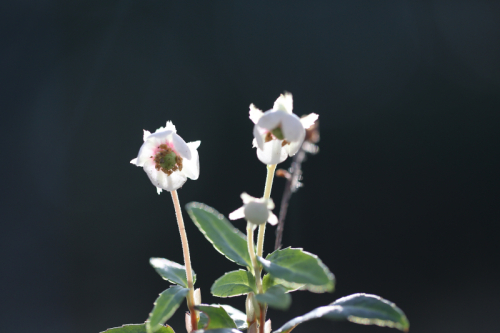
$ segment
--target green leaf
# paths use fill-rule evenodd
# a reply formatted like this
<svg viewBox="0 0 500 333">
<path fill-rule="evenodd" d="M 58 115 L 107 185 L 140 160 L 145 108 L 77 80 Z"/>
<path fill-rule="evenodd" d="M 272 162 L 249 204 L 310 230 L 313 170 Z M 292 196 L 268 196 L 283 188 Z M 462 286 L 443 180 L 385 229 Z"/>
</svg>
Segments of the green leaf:
<svg viewBox="0 0 500 333">
<path fill-rule="evenodd" d="M 193 202 L 186 205 L 186 208 L 192 220 L 213 246 L 221 253 L 231 260 L 242 266 L 251 267 L 251 261 L 247 247 L 247 241 L 245 235 L 237 229 L 221 214 L 212 208 L 201 203 Z"/>
<path fill-rule="evenodd" d="M 231 318 L 235 323 L 238 329 L 242 330 L 247 328 L 248 327 L 247 322 L 247 318 L 246 314 L 239 310 L 229 305 L 223 304 L 219 305 L 224 308 L 224 309 Z"/>
<path fill-rule="evenodd" d="M 270 274 L 265 274 L 262 281 L 262 286 L 265 293 L 270 287 L 278 285 L 284 286 L 283 287 L 287 290 L 285 291 L 290 292 L 298 290 L 304 286 L 303 284 L 292 284 L 284 282 L 288 285 L 286 286 L 279 282 L 283 282 L 278 279 L 276 279 Z"/>
<path fill-rule="evenodd" d="M 206 316 L 200 316 L 199 326 L 204 326 L 203 330 L 207 330 L 223 328 L 237 328 L 236 324 L 223 307 L 219 305 L 198 305 L 194 308 L 202 312 Z"/>
<path fill-rule="evenodd" d="M 285 287 L 278 285 L 270 287 L 264 294 L 260 294 L 254 295 L 259 303 L 266 303 L 269 307 L 281 310 L 286 310 L 290 307 L 291 303 L 291 295 L 287 293 Z"/>
<path fill-rule="evenodd" d="M 201 330 L 197 330 L 192 333 L 196 333 L 232 333 L 244 333 L 236 329 L 224 328 L 221 329 Z"/>
<path fill-rule="evenodd" d="M 316 255 L 306 252 L 299 248 L 287 248 L 282 250 L 278 250 L 268 255 L 265 259 L 257 257 L 260 262 L 263 266 L 264 270 L 271 274 L 278 282 L 286 287 L 295 288 L 303 288 L 317 293 L 334 291 L 334 276 Z"/>
<path fill-rule="evenodd" d="M 188 288 L 186 271 L 184 266 L 164 258 L 151 258 L 150 263 L 162 278 L 172 283 L 177 284 L 185 288 Z M 196 275 L 193 270 L 193 285 L 196 281 Z"/>
<path fill-rule="evenodd" d="M 127 324 L 129 325 L 124 325 L 120 327 L 114 328 L 109 329 L 101 333 L 147 333 L 146 326 L 146 324 Z M 160 327 L 156 332 L 159 333 L 175 333 L 173 329 L 169 326 L 167 324 L 166 328 L 165 326 Z"/>
<path fill-rule="evenodd" d="M 360 293 L 344 297 L 327 306 L 319 307 L 304 315 L 294 318 L 273 333 L 288 332 L 299 324 L 314 319 L 323 318 L 336 321 L 341 320 L 347 320 L 355 323 L 368 325 L 371 324 L 396 328 L 403 331 L 407 332 L 409 328 L 409 323 L 404 313 L 393 303 L 375 295 L 364 294 Z"/>
<path fill-rule="evenodd" d="M 160 294 L 160 295 L 155 302 L 154 308 L 150 314 L 149 319 L 146 323 L 147 333 L 153 333 L 158 331 L 162 326 L 175 312 L 188 293 L 189 289 L 178 286 L 172 286 Z"/>
<path fill-rule="evenodd" d="M 242 295 L 247 294 L 250 292 L 256 292 L 255 287 L 255 278 L 250 272 L 242 270 L 238 270 L 236 271 L 232 271 L 227 273 L 215 281 L 211 288 L 211 291 L 214 296 L 221 297 L 230 297 Z"/>
</svg>

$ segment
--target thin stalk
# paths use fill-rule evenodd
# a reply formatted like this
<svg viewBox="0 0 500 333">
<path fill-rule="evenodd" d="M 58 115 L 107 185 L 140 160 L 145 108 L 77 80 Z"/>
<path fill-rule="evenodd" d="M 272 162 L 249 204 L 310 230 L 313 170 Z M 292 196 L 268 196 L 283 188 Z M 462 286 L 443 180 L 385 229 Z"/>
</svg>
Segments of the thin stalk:
<svg viewBox="0 0 500 333">
<path fill-rule="evenodd" d="M 185 266 L 186 270 L 187 282 L 189 290 L 187 302 L 191 318 L 191 325 L 193 331 L 197 330 L 197 319 L 196 312 L 194 308 L 195 304 L 194 299 L 194 290 L 193 277 L 190 256 L 189 248 L 188 243 L 187 236 L 183 220 L 182 213 L 178 197 L 176 190 L 171 191 L 173 201 L 180 234 L 183 252 Z"/>
<path fill-rule="evenodd" d="M 276 163 L 275 165 L 268 165 L 267 168 L 267 174 L 265 188 L 263 197 L 268 200 L 270 197 L 273 181 L 276 167 Z M 262 257 L 263 253 L 263 248 L 265 231 L 266 225 L 268 223 L 265 223 L 261 225 L 260 224 L 259 228 L 257 244 L 257 255 L 261 257 Z"/>
<path fill-rule="evenodd" d="M 247 223 L 247 235 L 248 251 L 252 262 L 257 289 L 259 294 L 263 293 L 263 291 L 260 273 L 260 266 L 257 260 L 255 252 L 254 241 L 254 229 L 251 223 Z"/>
</svg>

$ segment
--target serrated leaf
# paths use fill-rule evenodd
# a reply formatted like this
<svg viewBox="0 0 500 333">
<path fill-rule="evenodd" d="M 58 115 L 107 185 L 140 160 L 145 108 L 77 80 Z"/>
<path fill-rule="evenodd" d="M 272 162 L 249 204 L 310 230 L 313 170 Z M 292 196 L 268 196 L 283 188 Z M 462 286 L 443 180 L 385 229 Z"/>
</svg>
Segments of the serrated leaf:
<svg viewBox="0 0 500 333">
<path fill-rule="evenodd" d="M 263 291 L 265 292 L 271 287 L 276 285 L 280 285 L 284 287 L 288 293 L 289 292 L 295 291 L 300 289 L 305 285 L 301 284 L 299 284 L 293 283 L 295 284 L 287 283 L 285 282 L 286 286 L 279 282 L 284 282 L 277 279 L 275 279 L 272 275 L 268 274 L 265 274 L 262 280 Z"/>
<path fill-rule="evenodd" d="M 155 302 L 154 308 L 153 309 L 146 324 L 147 333 L 153 333 L 160 329 L 165 322 L 173 315 L 178 308 L 180 304 L 185 298 L 189 291 L 189 289 L 185 288 L 175 285 L 162 292 Z"/>
<path fill-rule="evenodd" d="M 120 327 L 115 328 L 111 328 L 101 333 L 147 333 L 146 324 L 127 324 L 129 325 L 124 325 Z M 170 326 L 166 325 L 167 326 L 163 326 L 156 331 L 158 333 L 175 333 L 173 329 Z"/>
<path fill-rule="evenodd" d="M 247 241 L 245 235 L 237 229 L 221 214 L 214 209 L 206 205 L 197 202 L 193 202 L 186 205 L 186 208 L 191 218 L 195 224 L 215 248 L 218 251 L 224 255 L 229 259 L 240 265 L 247 267 L 251 267 L 251 261 L 247 247 Z"/>
<path fill-rule="evenodd" d="M 221 329 L 201 330 L 197 330 L 192 333 L 244 333 L 236 329 L 224 328 Z"/>
<path fill-rule="evenodd" d="M 255 278 L 250 272 L 242 270 L 238 270 L 236 271 L 232 271 L 227 273 L 215 281 L 211 288 L 211 291 L 214 296 L 221 297 L 232 297 L 247 294 L 250 292 L 256 292 L 255 287 Z"/>
<path fill-rule="evenodd" d="M 306 252 L 299 248 L 287 248 L 282 250 L 278 250 L 268 255 L 265 259 L 257 257 L 266 272 L 270 273 L 278 282 L 286 287 L 294 288 L 303 283 L 302 288 L 318 293 L 325 292 L 331 292 L 334 288 L 334 276 L 316 255 Z"/>
<path fill-rule="evenodd" d="M 255 295 L 255 297 L 259 303 L 266 303 L 269 307 L 281 310 L 287 310 L 291 304 L 291 295 L 287 293 L 285 287 L 280 285 L 276 285 L 271 287 L 264 293 Z"/>
<path fill-rule="evenodd" d="M 201 311 L 204 315 L 200 316 L 199 326 L 204 326 L 203 329 L 208 330 L 223 328 L 237 328 L 236 324 L 223 307 L 219 305 L 197 305 L 194 309 Z"/>
<path fill-rule="evenodd" d="M 248 327 L 246 314 L 239 310 L 229 305 L 223 304 L 219 305 L 224 308 L 224 309 L 231 318 L 235 323 L 238 329 L 243 330 L 241 329 L 245 329 Z"/>
<path fill-rule="evenodd" d="M 368 325 L 371 324 L 396 328 L 403 331 L 407 332 L 409 328 L 409 323 L 404 313 L 393 303 L 375 295 L 365 294 L 355 294 L 339 299 L 330 305 L 317 308 L 302 316 L 294 318 L 272 333 L 288 332 L 299 324 L 314 319 L 323 318 L 336 321 L 341 320 L 347 320 L 355 323 Z"/>
<path fill-rule="evenodd" d="M 185 288 L 188 288 L 186 271 L 184 266 L 170 260 L 162 258 L 151 258 L 150 263 L 160 276 L 164 279 L 172 283 L 177 284 Z M 193 276 L 193 285 L 196 281 L 196 274 L 192 270 Z"/>
</svg>

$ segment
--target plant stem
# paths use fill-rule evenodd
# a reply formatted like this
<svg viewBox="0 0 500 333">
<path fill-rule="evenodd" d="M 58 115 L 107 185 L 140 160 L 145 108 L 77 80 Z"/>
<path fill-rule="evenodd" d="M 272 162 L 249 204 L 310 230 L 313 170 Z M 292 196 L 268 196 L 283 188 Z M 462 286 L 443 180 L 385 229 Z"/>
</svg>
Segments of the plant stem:
<svg viewBox="0 0 500 333">
<path fill-rule="evenodd" d="M 270 197 L 273 181 L 276 167 L 276 163 L 275 165 L 268 165 L 267 168 L 267 174 L 265 188 L 263 197 L 268 200 Z M 257 255 L 261 257 L 262 257 L 263 253 L 263 247 L 266 224 L 268 223 L 265 223 L 259 226 L 257 245 Z"/>
<path fill-rule="evenodd" d="M 191 325 L 193 331 L 197 330 L 197 319 L 196 312 L 194 308 L 195 304 L 194 299 L 194 290 L 193 277 L 191 265 L 190 255 L 186 231 L 183 220 L 182 213 L 176 189 L 171 192 L 173 201 L 180 234 L 186 271 L 187 282 L 189 290 L 187 302 L 191 318 Z"/>
<path fill-rule="evenodd" d="M 259 264 L 256 257 L 254 243 L 254 228 L 252 224 L 251 223 L 247 223 L 247 237 L 248 249 L 250 257 L 252 262 L 254 274 L 258 292 L 259 294 L 263 293 L 262 283 L 261 280 Z"/>
</svg>

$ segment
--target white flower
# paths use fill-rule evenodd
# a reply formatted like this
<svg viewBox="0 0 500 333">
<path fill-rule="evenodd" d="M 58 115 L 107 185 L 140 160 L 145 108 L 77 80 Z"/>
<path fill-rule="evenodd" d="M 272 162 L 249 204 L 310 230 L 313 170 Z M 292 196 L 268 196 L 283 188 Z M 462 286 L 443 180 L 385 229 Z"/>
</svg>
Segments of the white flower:
<svg viewBox="0 0 500 333">
<path fill-rule="evenodd" d="M 276 225 L 278 222 L 277 218 L 270 210 L 274 209 L 274 202 L 270 199 L 266 199 L 262 198 L 258 199 L 251 196 L 246 193 L 242 193 L 241 198 L 243 201 L 244 205 L 238 209 L 228 215 L 231 220 L 245 218 L 249 222 L 253 224 L 258 225 L 268 222 L 272 225 Z"/>
<path fill-rule="evenodd" d="M 199 158 L 197 150 L 201 141 L 186 143 L 180 136 L 176 134 L 176 129 L 171 121 L 167 121 L 165 128 L 161 127 L 152 134 L 148 131 L 144 130 L 144 134 L 143 138 L 144 142 L 139 151 L 138 157 L 129 162 L 143 168 L 151 181 L 157 188 L 158 195 L 162 190 L 172 191 L 178 189 L 186 182 L 188 178 L 195 180 L 199 177 Z"/>
<path fill-rule="evenodd" d="M 305 130 L 312 126 L 318 118 L 317 114 L 312 113 L 302 118 L 298 118 L 293 112 L 293 99 L 290 93 L 281 94 L 274 104 L 273 109 L 263 112 L 251 104 L 249 114 L 251 119 L 255 124 L 253 132 L 254 136 L 253 146 L 258 148 L 257 153 L 259 160 L 268 165 L 277 164 L 283 162 L 288 156 L 292 156 L 296 154 L 300 148 L 305 138 Z"/>
</svg>

